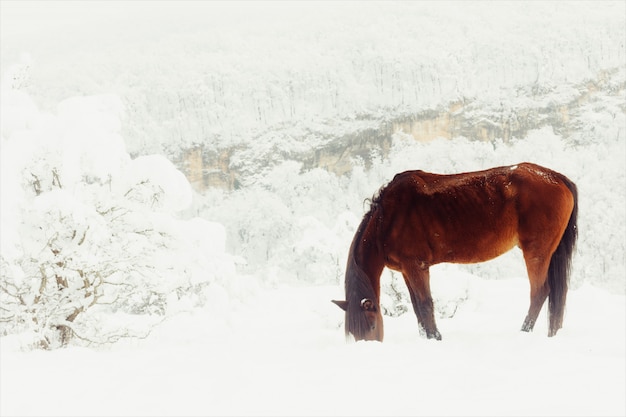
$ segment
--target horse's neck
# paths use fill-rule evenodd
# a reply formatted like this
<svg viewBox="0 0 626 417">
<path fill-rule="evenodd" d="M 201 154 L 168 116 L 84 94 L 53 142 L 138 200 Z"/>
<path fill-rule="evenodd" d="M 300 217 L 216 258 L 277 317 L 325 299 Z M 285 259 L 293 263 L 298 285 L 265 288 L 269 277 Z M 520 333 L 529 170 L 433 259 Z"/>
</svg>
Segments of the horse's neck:
<svg viewBox="0 0 626 417">
<path fill-rule="evenodd" d="M 369 280 L 377 298 L 379 298 L 380 290 L 380 276 L 384 267 L 384 259 L 380 249 L 377 233 L 377 229 L 374 216 L 367 215 L 360 226 L 352 244 L 348 268 L 359 269 L 361 273 L 354 276 L 360 276 L 360 279 L 365 279 L 364 274 Z"/>
</svg>

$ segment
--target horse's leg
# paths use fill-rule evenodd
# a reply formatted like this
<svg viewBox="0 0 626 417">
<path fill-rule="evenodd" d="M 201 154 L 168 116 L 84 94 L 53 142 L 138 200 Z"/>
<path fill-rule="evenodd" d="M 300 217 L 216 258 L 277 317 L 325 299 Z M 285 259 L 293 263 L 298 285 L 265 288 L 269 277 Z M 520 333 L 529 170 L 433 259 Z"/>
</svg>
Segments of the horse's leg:
<svg viewBox="0 0 626 417">
<path fill-rule="evenodd" d="M 549 264 L 549 259 L 545 260 L 540 257 L 534 257 L 526 252 L 524 252 L 524 256 L 526 263 L 530 286 L 530 306 L 521 330 L 528 332 L 533 330 L 536 320 L 549 293 L 549 288 L 547 280 L 547 276 Z"/>
<path fill-rule="evenodd" d="M 441 335 L 436 326 L 434 315 L 434 308 L 429 283 L 430 277 L 428 268 L 413 267 L 408 271 L 403 272 L 404 279 L 409 291 L 414 311 L 421 329 L 426 333 L 427 338 L 432 339 L 441 340 Z"/>
</svg>

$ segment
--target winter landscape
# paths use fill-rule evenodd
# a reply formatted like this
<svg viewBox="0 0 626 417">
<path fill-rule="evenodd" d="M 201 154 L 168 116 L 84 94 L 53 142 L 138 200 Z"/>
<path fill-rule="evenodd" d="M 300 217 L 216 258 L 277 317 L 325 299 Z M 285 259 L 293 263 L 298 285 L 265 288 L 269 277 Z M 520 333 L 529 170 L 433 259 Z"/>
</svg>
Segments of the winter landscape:
<svg viewBox="0 0 626 417">
<path fill-rule="evenodd" d="M 626 414 L 626 8 L 624 1 L 484 2 L 114 2 L 0 1 L 1 138 L 0 167 L 0 416 L 310 415 L 621 416 Z M 437 265 L 431 269 L 431 285 L 442 342 L 421 337 L 401 276 L 386 270 L 382 276 L 385 342 L 355 342 L 344 337 L 343 312 L 329 300 L 343 298 L 343 275 L 350 242 L 373 194 L 398 172 L 412 168 L 447 174 L 531 161 L 564 173 L 579 186 L 579 229 L 563 330 L 548 339 L 545 308 L 532 334 L 519 332 L 529 304 L 529 285 L 519 249 L 480 265 Z"/>
</svg>

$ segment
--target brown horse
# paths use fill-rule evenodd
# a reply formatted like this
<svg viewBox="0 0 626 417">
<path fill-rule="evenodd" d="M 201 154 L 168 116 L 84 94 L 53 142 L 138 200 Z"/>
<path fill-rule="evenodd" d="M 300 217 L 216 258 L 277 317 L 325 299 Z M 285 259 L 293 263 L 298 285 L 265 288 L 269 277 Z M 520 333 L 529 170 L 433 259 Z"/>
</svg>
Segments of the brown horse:
<svg viewBox="0 0 626 417">
<path fill-rule="evenodd" d="M 357 340 L 383 340 L 383 324 L 380 306 L 380 275 L 385 267 L 401 272 L 407 286 L 419 325 L 428 338 L 442 339 L 435 322 L 429 280 L 429 267 L 439 263 L 476 263 L 490 260 L 518 246 L 522 249 L 530 283 L 530 306 L 521 330 L 531 331 L 545 301 L 549 296 L 549 336 L 554 336 L 562 326 L 572 255 L 577 236 L 577 186 L 562 174 L 531 163 L 521 163 L 513 166 L 499 167 L 482 171 L 447 175 L 441 175 L 418 171 L 407 171 L 399 174 L 372 199 L 370 209 L 364 216 L 351 244 L 345 278 L 346 301 L 332 301 L 346 311 L 345 330 Z"/>
</svg>

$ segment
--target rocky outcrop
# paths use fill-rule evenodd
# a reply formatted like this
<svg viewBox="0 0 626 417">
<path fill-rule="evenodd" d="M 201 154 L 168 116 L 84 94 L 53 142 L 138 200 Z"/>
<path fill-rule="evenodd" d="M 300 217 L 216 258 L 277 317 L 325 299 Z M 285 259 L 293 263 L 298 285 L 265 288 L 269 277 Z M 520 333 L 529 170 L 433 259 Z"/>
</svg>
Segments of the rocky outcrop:
<svg viewBox="0 0 626 417">
<path fill-rule="evenodd" d="M 531 87 L 526 91 L 519 91 L 519 104 L 514 106 L 494 108 L 475 100 L 457 101 L 444 108 L 424 111 L 419 113 L 397 116 L 390 120 L 378 120 L 373 116 L 368 128 L 360 127 L 351 132 L 324 138 L 319 146 L 302 146 L 299 151 L 287 150 L 276 150 L 248 159 L 244 162 L 252 167 L 264 167 L 288 158 L 303 163 L 303 169 L 322 168 L 339 175 L 350 173 L 355 158 L 360 158 L 367 168 L 371 162 L 371 156 L 373 151 L 383 157 L 387 156 L 393 143 L 394 135 L 401 132 L 419 141 L 429 141 L 439 138 L 451 139 L 457 137 L 464 137 L 475 140 L 488 141 L 499 139 L 506 142 L 514 138 L 524 138 L 530 130 L 551 125 L 561 136 L 568 137 L 575 127 L 574 119 L 581 106 L 592 100 L 595 94 L 623 95 L 626 85 L 622 80 L 617 85 L 612 79 L 612 72 L 606 72 L 596 81 L 560 92 L 544 91 Z M 242 169 L 242 163 L 232 164 L 233 157 L 243 150 L 240 146 L 216 151 L 200 145 L 180 154 L 177 164 L 188 178 L 195 189 L 201 191 L 211 187 L 218 187 L 231 190 L 236 189 L 252 169 Z M 278 128 L 275 134 L 281 134 Z"/>
</svg>

